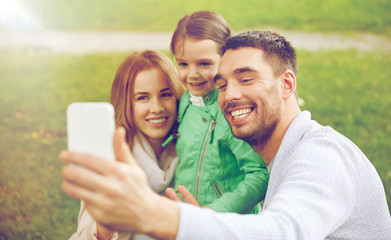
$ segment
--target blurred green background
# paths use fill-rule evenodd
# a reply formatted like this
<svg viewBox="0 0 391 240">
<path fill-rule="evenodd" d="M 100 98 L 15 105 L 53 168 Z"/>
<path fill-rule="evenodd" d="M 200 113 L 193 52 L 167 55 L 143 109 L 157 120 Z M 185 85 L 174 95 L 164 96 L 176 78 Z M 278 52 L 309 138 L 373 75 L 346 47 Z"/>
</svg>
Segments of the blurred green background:
<svg viewBox="0 0 391 240">
<path fill-rule="evenodd" d="M 103 54 L 76 55 L 72 54 L 54 54 L 34 48 L 7 49 L 0 47 L 0 239 L 66 239 L 76 230 L 79 202 L 69 197 L 60 190 L 61 183 L 60 170 L 63 165 L 58 158 L 58 153 L 66 147 L 66 123 L 65 114 L 67 105 L 74 101 L 108 101 L 112 82 L 117 67 L 130 52 Z M 301 31 L 309 33 L 339 33 L 354 37 L 359 33 L 369 33 L 391 39 L 391 0 L 331 0 L 325 1 L 303 0 L 286 0 L 266 1 L 200 0 L 195 2 L 174 0 L 160 1 L 156 0 L 134 1 L 130 0 L 94 1 L 74 0 L 64 1 L 42 0 L 0 0 L 0 31 L 7 33 L 13 31 L 26 32 L 30 30 L 21 28 L 27 24 L 18 18 L 14 25 L 4 22 L 7 4 L 17 2 L 31 16 L 38 21 L 34 23 L 42 30 L 85 31 L 114 31 L 173 32 L 180 17 L 197 10 L 218 11 L 230 24 L 235 31 L 247 29 L 277 29 Z M 311 51 L 298 49 L 299 70 L 298 81 L 298 94 L 305 102 L 302 108 L 310 110 L 314 118 L 322 124 L 331 126 L 354 141 L 375 165 L 385 186 L 389 206 L 391 206 L 391 112 L 390 51 L 327 50 Z"/>
</svg>

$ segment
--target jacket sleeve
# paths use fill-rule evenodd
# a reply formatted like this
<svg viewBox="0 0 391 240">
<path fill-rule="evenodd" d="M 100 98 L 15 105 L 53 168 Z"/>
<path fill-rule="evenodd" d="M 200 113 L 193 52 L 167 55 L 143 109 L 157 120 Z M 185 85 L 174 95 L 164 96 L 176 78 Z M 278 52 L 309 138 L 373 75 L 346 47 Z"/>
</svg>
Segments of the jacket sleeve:
<svg viewBox="0 0 391 240">
<path fill-rule="evenodd" d="M 261 156 L 254 151 L 249 144 L 232 136 L 230 143 L 231 150 L 236 158 L 239 168 L 243 171 L 245 175 L 243 179 L 233 191 L 224 193 L 222 196 L 207 206 L 218 212 L 226 212 L 249 213 L 254 206 L 263 200 L 265 196 L 269 179 L 269 174 L 267 170 L 267 167 Z"/>
</svg>

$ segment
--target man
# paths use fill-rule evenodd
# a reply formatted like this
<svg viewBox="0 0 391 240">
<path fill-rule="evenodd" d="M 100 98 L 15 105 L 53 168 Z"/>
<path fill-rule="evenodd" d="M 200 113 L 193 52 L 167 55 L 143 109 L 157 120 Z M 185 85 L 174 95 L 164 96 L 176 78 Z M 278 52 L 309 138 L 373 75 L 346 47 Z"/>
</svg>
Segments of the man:
<svg viewBox="0 0 391 240">
<path fill-rule="evenodd" d="M 219 88 L 219 104 L 228 121 L 235 136 L 246 141 L 263 157 L 271 173 L 263 211 L 258 215 L 240 215 L 232 213 L 218 213 L 187 204 L 174 202 L 153 193 L 148 186 L 145 175 L 136 164 L 123 140 L 123 130 L 119 129 L 115 136 L 115 151 L 119 162 L 115 163 L 83 154 L 63 152 L 60 156 L 63 161 L 81 165 L 92 171 L 72 166 L 64 167 L 63 172 L 64 181 L 63 186 L 64 191 L 75 198 L 84 200 L 87 208 L 97 221 L 110 228 L 121 231 L 140 231 L 159 238 L 180 239 L 391 239 L 391 220 L 382 183 L 374 167 L 361 151 L 349 140 L 329 127 L 322 126 L 312 120 L 309 111 L 301 112 L 297 102 L 296 89 L 296 59 L 294 50 L 284 38 L 274 33 L 253 31 L 237 35 L 229 39 L 223 48 L 224 52 L 215 80 Z"/>
</svg>

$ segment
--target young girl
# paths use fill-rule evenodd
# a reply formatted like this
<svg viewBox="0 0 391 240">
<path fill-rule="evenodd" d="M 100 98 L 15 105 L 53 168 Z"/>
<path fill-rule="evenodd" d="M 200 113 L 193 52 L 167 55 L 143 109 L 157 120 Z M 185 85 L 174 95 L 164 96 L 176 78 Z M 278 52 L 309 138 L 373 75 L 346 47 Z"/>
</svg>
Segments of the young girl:
<svg viewBox="0 0 391 240">
<path fill-rule="evenodd" d="M 111 102 L 115 109 L 115 118 L 117 127 L 121 126 L 125 128 L 127 141 L 133 155 L 142 168 L 146 171 L 150 185 L 155 192 L 161 193 L 171 184 L 178 161 L 175 150 L 175 144 L 171 143 L 164 147 L 162 145 L 169 135 L 176 131 L 177 107 L 184 90 L 183 86 L 177 76 L 177 72 L 172 62 L 163 54 L 153 51 L 135 52 L 123 62 L 116 73 L 111 92 Z M 97 223 L 93 219 L 84 208 L 82 202 L 79 218 L 78 229 L 71 239 L 130 239 L 150 239 L 146 236 L 137 234 L 117 234 Z"/>
<path fill-rule="evenodd" d="M 220 212 L 257 213 L 259 209 L 259 203 L 265 196 L 269 176 L 263 159 L 245 142 L 234 137 L 226 120 L 217 103 L 218 91 L 214 82 L 214 78 L 221 56 L 220 48 L 231 34 L 228 24 L 219 14 L 207 11 L 200 11 L 184 17 L 180 20 L 171 40 L 171 51 L 175 55 L 178 66 L 178 73 L 180 79 L 188 90 L 181 99 L 178 111 L 179 133 L 176 149 L 180 160 L 175 175 L 175 186 L 184 185 L 196 199 L 201 206 L 206 206 Z"/>
</svg>

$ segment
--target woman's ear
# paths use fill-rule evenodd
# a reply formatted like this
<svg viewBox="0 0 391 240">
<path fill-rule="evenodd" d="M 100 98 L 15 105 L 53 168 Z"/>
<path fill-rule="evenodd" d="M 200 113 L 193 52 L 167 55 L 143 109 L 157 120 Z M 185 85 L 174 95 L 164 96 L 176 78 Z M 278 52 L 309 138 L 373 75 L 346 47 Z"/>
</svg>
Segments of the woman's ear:
<svg viewBox="0 0 391 240">
<path fill-rule="evenodd" d="M 296 78 L 294 73 L 290 70 L 286 70 L 282 75 L 282 92 L 283 96 L 285 99 L 289 97 L 293 94 L 295 94 L 296 88 Z"/>
</svg>

